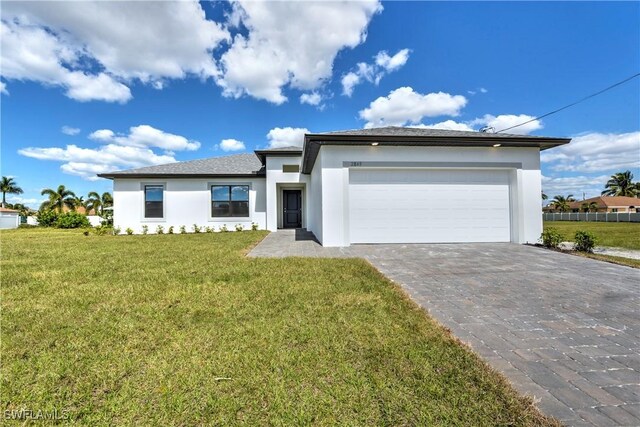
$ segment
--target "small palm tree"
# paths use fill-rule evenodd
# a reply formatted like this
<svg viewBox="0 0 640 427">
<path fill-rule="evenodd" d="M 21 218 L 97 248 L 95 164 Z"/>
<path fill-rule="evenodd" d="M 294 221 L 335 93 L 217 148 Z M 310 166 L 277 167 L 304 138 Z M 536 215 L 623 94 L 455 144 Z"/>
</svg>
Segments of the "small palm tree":
<svg viewBox="0 0 640 427">
<path fill-rule="evenodd" d="M 76 204 L 76 196 L 74 192 L 66 189 L 65 185 L 60 185 L 57 190 L 49 189 L 43 189 L 40 195 L 47 195 L 49 199 L 41 204 L 40 210 L 51 209 L 62 213 L 64 206 L 74 211 Z"/>
<path fill-rule="evenodd" d="M 0 183 L 0 191 L 2 191 L 2 208 L 6 207 L 6 194 L 22 194 L 23 190 L 16 184 L 14 178 L 10 177 L 2 176 Z"/>
<path fill-rule="evenodd" d="M 566 212 L 569 208 L 569 203 L 575 201 L 574 197 L 571 194 L 566 197 L 565 197 L 561 195 L 556 195 L 550 204 L 554 209 L 559 211 L 562 212 Z"/>
<path fill-rule="evenodd" d="M 598 206 L 599 205 L 595 202 L 592 202 L 588 203 L 584 202 L 586 203 L 582 203 L 581 207 L 582 211 L 586 213 L 591 212 L 597 212 Z"/>
<path fill-rule="evenodd" d="M 638 183 L 633 183 L 633 175 L 629 169 L 627 171 L 614 174 L 605 185 L 605 190 L 600 194 L 607 196 L 623 196 L 634 197 L 638 196 Z"/>
<path fill-rule="evenodd" d="M 113 204 L 113 199 L 111 193 L 105 191 L 101 196 L 96 192 L 90 192 L 88 195 L 87 205 L 86 203 L 87 212 L 93 210 L 96 215 L 102 215 L 104 208 L 111 207 Z"/>
</svg>

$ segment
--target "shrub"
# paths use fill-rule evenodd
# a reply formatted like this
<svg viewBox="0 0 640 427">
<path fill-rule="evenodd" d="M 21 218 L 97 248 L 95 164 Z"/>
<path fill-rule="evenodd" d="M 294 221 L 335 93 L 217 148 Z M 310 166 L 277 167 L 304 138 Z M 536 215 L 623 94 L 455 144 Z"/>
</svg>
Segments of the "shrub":
<svg viewBox="0 0 640 427">
<path fill-rule="evenodd" d="M 253 223 L 252 221 L 251 227 L 252 231 L 257 231 L 259 227 L 259 224 L 257 223 Z"/>
<path fill-rule="evenodd" d="M 174 226 L 169 226 L 168 230 L 168 234 L 174 234 Z"/>
<path fill-rule="evenodd" d="M 206 226 L 205 229 L 205 233 L 211 233 L 213 232 L 213 228 L 209 226 Z"/>
<path fill-rule="evenodd" d="M 148 233 L 149 228 L 146 224 L 142 226 L 142 233 L 143 235 L 147 235 Z"/>
<path fill-rule="evenodd" d="M 164 234 L 164 227 L 162 225 L 158 225 L 156 228 L 156 234 Z"/>
<path fill-rule="evenodd" d="M 86 215 L 71 211 L 59 215 L 55 223 L 56 228 L 71 229 L 85 227 L 90 227 L 90 223 Z"/>
<path fill-rule="evenodd" d="M 113 210 L 105 210 L 100 217 L 101 217 L 101 224 L 105 226 L 112 226 L 113 224 Z"/>
<path fill-rule="evenodd" d="M 95 227 L 93 230 L 96 235 L 104 235 L 112 228 L 110 227 L 105 225 L 102 225 Z"/>
<path fill-rule="evenodd" d="M 180 234 L 186 234 L 186 226 L 183 225 L 179 227 Z"/>
<path fill-rule="evenodd" d="M 592 253 L 597 240 L 593 233 L 586 231 L 578 230 L 575 235 L 575 244 L 574 248 L 576 251 Z"/>
<path fill-rule="evenodd" d="M 563 241 L 564 237 L 557 229 L 553 228 L 546 228 L 541 235 L 542 245 L 547 248 L 558 248 L 560 243 Z"/>
<path fill-rule="evenodd" d="M 128 227 L 125 231 L 127 235 L 131 235 L 133 234 L 133 230 L 132 229 Z"/>
<path fill-rule="evenodd" d="M 224 224 L 224 225 L 220 227 L 220 232 L 227 232 L 229 231 L 226 224 Z"/>
<path fill-rule="evenodd" d="M 36 214 L 36 218 L 40 226 L 49 227 L 54 226 L 58 218 L 58 214 L 52 210 L 41 210 Z"/>
<path fill-rule="evenodd" d="M 113 234 L 115 235 L 119 235 L 121 232 L 121 227 L 114 227 L 113 230 Z"/>
<path fill-rule="evenodd" d="M 243 231 L 244 228 L 242 224 L 236 224 L 235 226 L 235 230 L 238 231 Z"/>
<path fill-rule="evenodd" d="M 193 229 L 194 233 L 200 233 L 201 229 L 197 224 L 193 224 Z"/>
</svg>

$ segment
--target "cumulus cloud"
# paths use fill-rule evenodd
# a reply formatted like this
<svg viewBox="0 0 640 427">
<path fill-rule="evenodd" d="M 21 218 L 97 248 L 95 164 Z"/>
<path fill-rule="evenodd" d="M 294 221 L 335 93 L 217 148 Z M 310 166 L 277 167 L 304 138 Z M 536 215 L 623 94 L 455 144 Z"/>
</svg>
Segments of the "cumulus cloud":
<svg viewBox="0 0 640 427">
<path fill-rule="evenodd" d="M 496 116 L 489 114 L 485 114 L 482 118 L 478 118 L 470 122 L 472 124 L 492 127 L 496 133 L 497 132 L 528 121 L 532 120 L 531 122 L 521 126 L 505 131 L 505 133 L 526 135 L 532 132 L 543 128 L 543 124 L 540 120 L 533 120 L 536 117 L 524 114 L 517 115 L 509 114 L 504 114 Z"/>
<path fill-rule="evenodd" d="M 300 96 L 300 103 L 314 106 L 318 106 L 322 101 L 323 98 L 322 95 L 316 92 L 313 92 L 309 93 L 305 93 Z"/>
<path fill-rule="evenodd" d="M 248 31 L 247 35 L 237 34 L 230 49 L 221 56 L 221 74 L 217 81 L 226 96 L 236 98 L 247 95 L 276 104 L 281 104 L 288 100 L 282 89 L 287 86 L 302 90 L 312 90 L 318 88 L 331 76 L 334 59 L 340 50 L 357 46 L 365 40 L 367 27 L 373 15 L 383 9 L 378 0 L 367 0 L 355 2 L 260 2 L 243 0 L 233 3 L 234 10 L 229 19 L 231 25 L 243 25 Z"/>
<path fill-rule="evenodd" d="M 155 147 L 170 151 L 180 151 L 185 150 L 194 151 L 201 147 L 200 141 L 190 140 L 182 136 L 165 132 L 148 125 L 140 125 L 129 128 L 129 134 L 117 134 L 111 130 L 107 129 L 103 129 L 95 131 L 89 135 L 89 138 L 96 141 L 114 143 L 123 146 L 129 146 L 142 148 L 147 147 Z"/>
<path fill-rule="evenodd" d="M 597 196 L 603 189 L 610 176 L 606 175 L 590 176 L 585 175 L 575 176 L 567 176 L 553 177 L 542 175 L 542 184 L 543 190 L 551 199 L 556 195 L 565 195 L 572 194 L 576 199 L 580 199 L 584 194 L 586 198 Z"/>
<path fill-rule="evenodd" d="M 355 69 L 343 75 L 341 82 L 343 89 L 343 95 L 351 96 L 356 86 L 364 81 L 368 81 L 377 85 L 385 74 L 395 71 L 405 65 L 409 57 L 410 49 L 403 49 L 391 56 L 385 51 L 380 51 L 374 58 L 373 64 L 368 64 L 364 62 L 358 63 Z"/>
<path fill-rule="evenodd" d="M 452 95 L 442 92 L 423 94 L 416 92 L 410 87 L 402 87 L 390 92 L 388 96 L 378 98 L 370 103 L 369 107 L 359 111 L 360 118 L 367 121 L 365 128 L 388 126 L 402 126 L 408 124 L 419 124 L 424 117 L 433 117 L 445 115 L 452 116 L 457 116 L 468 101 L 463 95 Z"/>
<path fill-rule="evenodd" d="M 5 83 L 0 81 L 0 93 L 5 95 L 9 95 L 9 91 L 7 90 L 6 85 Z"/>
<path fill-rule="evenodd" d="M 269 142 L 269 148 L 279 148 L 291 146 L 302 146 L 304 141 L 304 135 L 310 131 L 305 128 L 295 128 L 289 127 L 281 128 L 277 127 L 270 130 L 267 135 L 267 138 Z"/>
<path fill-rule="evenodd" d="M 217 76 L 217 68 L 212 53 L 223 41 L 229 39 L 229 34 L 220 24 L 207 20 L 200 4 L 195 1 L 159 2 L 150 7 L 144 2 L 5 2 L 2 9 L 2 74 L 6 79 L 28 80 L 65 88 L 67 97 L 81 101 L 100 100 L 110 102 L 126 102 L 132 97 L 127 83 L 135 79 L 158 88 L 164 79 L 181 79 L 191 74 L 204 78 Z M 97 63 L 103 71 L 97 72 L 93 63 Z"/>
<path fill-rule="evenodd" d="M 62 147 L 29 147 L 18 150 L 18 154 L 35 159 L 63 162 L 60 169 L 65 173 L 78 176 L 90 180 L 99 179 L 95 174 L 118 170 L 176 162 L 172 151 L 194 150 L 200 147 L 200 143 L 181 136 L 165 132 L 147 125 L 131 127 L 128 134 L 120 134 L 108 129 L 96 130 L 89 135 L 89 139 L 102 143 L 96 148 L 86 148 L 73 144 Z M 162 154 L 155 153 L 154 149 L 164 150 Z"/>
<path fill-rule="evenodd" d="M 226 152 L 244 150 L 245 146 L 244 142 L 234 139 L 223 139 L 219 145 L 219 148 Z"/>
<path fill-rule="evenodd" d="M 541 153 L 541 161 L 553 171 L 562 172 L 581 172 L 586 173 L 609 172 L 613 173 L 623 170 L 640 168 L 640 131 L 626 133 L 589 133 L 575 136 L 570 144 L 548 150 Z"/>
<path fill-rule="evenodd" d="M 437 129 L 447 130 L 470 131 L 475 131 L 469 124 L 461 122 L 457 122 L 453 120 L 447 120 L 442 122 L 431 124 L 421 124 L 409 126 L 414 128 Z"/>
<path fill-rule="evenodd" d="M 68 126 L 64 125 L 66 126 L 62 126 L 61 131 L 62 133 L 70 136 L 74 136 L 80 133 L 81 130 L 78 128 L 76 128 Z"/>
</svg>

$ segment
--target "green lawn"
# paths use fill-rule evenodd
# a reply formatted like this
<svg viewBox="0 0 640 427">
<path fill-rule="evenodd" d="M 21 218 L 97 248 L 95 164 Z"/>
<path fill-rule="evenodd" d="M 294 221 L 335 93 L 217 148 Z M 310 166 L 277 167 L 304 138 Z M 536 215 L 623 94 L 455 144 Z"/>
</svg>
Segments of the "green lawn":
<svg viewBox="0 0 640 427">
<path fill-rule="evenodd" d="M 566 241 L 573 241 L 576 230 L 592 231 L 598 239 L 597 246 L 605 246 L 618 247 L 632 249 L 640 249 L 640 223 L 623 223 L 589 222 L 565 221 L 544 221 L 544 228 L 553 227 L 560 231 L 565 237 Z"/>
<path fill-rule="evenodd" d="M 80 231 L 24 229 L 0 233 L 2 294 L 0 397 L 3 410 L 19 409 L 67 411 L 72 420 L 83 425 L 226 425 L 230 424 L 269 425 L 556 425 L 534 409 L 529 399 L 519 396 L 504 380 L 406 298 L 400 290 L 362 260 L 328 259 L 246 259 L 243 253 L 265 236 L 266 232 L 144 236 L 83 236 Z"/>
</svg>

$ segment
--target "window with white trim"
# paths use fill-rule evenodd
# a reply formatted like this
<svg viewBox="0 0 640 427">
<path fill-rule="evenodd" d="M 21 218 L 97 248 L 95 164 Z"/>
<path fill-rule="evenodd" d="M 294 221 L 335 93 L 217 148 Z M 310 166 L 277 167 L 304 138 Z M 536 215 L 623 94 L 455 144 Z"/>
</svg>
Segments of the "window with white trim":
<svg viewBox="0 0 640 427">
<path fill-rule="evenodd" d="M 163 205 L 164 201 L 164 186 L 159 184 L 153 184 L 144 186 L 145 207 L 144 218 L 163 218 L 164 214 L 164 209 Z"/>
</svg>

